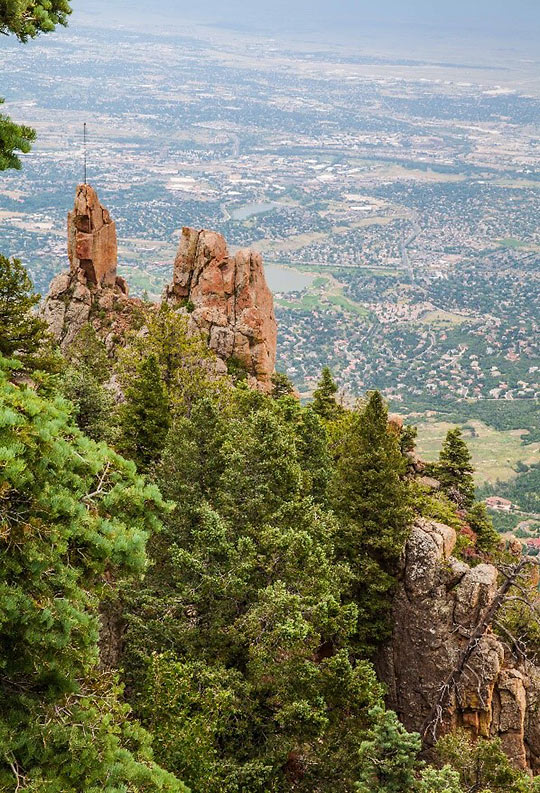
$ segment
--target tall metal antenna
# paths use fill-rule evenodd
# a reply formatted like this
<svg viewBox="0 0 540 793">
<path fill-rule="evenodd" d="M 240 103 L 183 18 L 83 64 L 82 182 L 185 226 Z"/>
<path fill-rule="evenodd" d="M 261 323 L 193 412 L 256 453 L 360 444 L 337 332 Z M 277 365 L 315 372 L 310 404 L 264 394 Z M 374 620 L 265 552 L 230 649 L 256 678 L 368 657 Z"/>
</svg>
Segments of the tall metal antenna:
<svg viewBox="0 0 540 793">
<path fill-rule="evenodd" d="M 83 126 L 83 137 L 84 159 L 84 184 L 87 184 L 87 126 L 86 121 Z"/>
</svg>

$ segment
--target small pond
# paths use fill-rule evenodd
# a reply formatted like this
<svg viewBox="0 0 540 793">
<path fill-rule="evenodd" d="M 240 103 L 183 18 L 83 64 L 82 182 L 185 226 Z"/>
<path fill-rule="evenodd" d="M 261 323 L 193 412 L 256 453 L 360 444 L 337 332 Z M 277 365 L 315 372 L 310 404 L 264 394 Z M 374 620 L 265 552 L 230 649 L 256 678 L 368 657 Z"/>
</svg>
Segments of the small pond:
<svg viewBox="0 0 540 793">
<path fill-rule="evenodd" d="M 279 205 L 272 203 L 248 203 L 235 209 L 230 210 L 230 214 L 233 219 L 236 220 L 242 221 L 257 215 L 266 213 L 271 211 Z"/>
<path fill-rule="evenodd" d="M 267 282 L 272 292 L 286 293 L 296 291 L 301 291 L 311 285 L 314 279 L 313 276 L 291 268 L 275 265 L 265 265 L 265 271 Z"/>
</svg>

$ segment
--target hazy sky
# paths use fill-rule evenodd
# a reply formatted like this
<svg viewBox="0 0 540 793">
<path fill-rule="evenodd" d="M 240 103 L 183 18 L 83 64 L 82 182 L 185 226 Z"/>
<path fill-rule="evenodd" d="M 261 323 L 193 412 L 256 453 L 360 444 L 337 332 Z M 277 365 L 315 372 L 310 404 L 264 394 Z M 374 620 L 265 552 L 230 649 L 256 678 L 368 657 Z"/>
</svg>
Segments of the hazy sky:
<svg viewBox="0 0 540 793">
<path fill-rule="evenodd" d="M 260 29 L 276 27 L 287 28 L 295 25 L 308 29 L 329 25 L 335 28 L 360 27 L 368 21 L 385 23 L 445 26 L 503 31 L 508 28 L 534 32 L 540 31 L 540 0 L 158 0 L 150 4 L 145 0 L 73 0 L 75 11 L 85 15 L 94 11 L 113 13 L 118 18 L 128 19 L 147 15 L 150 22 L 166 15 L 177 22 L 186 19 L 214 20 L 219 24 L 254 26 Z"/>
</svg>

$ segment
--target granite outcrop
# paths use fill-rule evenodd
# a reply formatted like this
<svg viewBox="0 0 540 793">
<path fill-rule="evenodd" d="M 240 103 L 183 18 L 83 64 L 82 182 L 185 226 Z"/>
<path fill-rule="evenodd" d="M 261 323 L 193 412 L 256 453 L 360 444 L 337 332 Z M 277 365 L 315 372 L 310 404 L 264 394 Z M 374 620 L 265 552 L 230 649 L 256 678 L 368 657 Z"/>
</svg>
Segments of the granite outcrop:
<svg viewBox="0 0 540 793">
<path fill-rule="evenodd" d="M 388 706 L 395 710 L 408 730 L 421 731 L 451 670 L 455 667 L 469 638 L 498 592 L 498 569 L 490 564 L 482 564 L 472 567 L 452 555 L 456 544 L 456 531 L 442 524 L 423 519 L 414 526 L 404 552 L 400 582 L 394 600 L 392 639 L 378 658 L 378 672 L 388 688 Z M 500 738 L 505 751 L 516 767 L 540 773 L 540 669 L 526 660 L 516 658 L 509 644 L 490 629 L 478 641 L 445 710 L 440 733 L 462 727 L 476 736 Z"/>
</svg>

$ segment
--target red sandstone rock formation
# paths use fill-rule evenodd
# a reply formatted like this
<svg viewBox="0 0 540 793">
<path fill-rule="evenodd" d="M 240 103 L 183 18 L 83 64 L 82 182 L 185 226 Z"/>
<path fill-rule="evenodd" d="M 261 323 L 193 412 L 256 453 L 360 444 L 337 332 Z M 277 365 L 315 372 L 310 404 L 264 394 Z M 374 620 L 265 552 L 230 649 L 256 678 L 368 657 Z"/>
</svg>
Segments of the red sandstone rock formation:
<svg viewBox="0 0 540 793">
<path fill-rule="evenodd" d="M 93 188 L 83 183 L 77 189 L 74 210 L 68 214 L 68 253 L 72 273 L 77 274 L 79 270 L 84 271 L 88 285 L 107 286 L 114 286 L 116 277 L 117 263 L 117 244 L 116 227 L 107 210 L 101 205 Z"/>
<path fill-rule="evenodd" d="M 84 325 L 91 320 L 108 347 L 111 350 L 115 339 L 129 328 L 133 307 L 141 302 L 128 297 L 128 288 L 125 280 L 117 275 L 117 249 L 116 228 L 108 212 L 101 204 L 93 188 L 84 184 L 77 188 L 74 209 L 68 215 L 68 251 L 70 270 L 60 274 L 53 279 L 41 313 L 63 349 L 72 343 Z"/>
<path fill-rule="evenodd" d="M 269 391 L 275 364 L 277 328 L 273 308 L 273 297 L 266 283 L 261 256 L 251 251 L 241 251 L 230 257 L 224 238 L 217 233 L 184 228 L 174 268 L 173 283 L 166 290 L 165 299 L 173 304 L 184 303 L 190 312 L 190 324 L 194 332 L 200 332 L 206 336 L 209 346 L 217 354 L 216 371 L 226 372 L 225 363 L 232 359 L 245 368 L 252 386 Z M 96 192 L 88 184 L 77 187 L 74 210 L 68 214 L 68 252 L 71 270 L 58 275 L 52 282 L 42 312 L 53 334 L 64 348 L 73 342 L 85 323 L 90 320 L 110 350 L 130 326 L 130 318 L 142 302 L 129 296 L 126 281 L 117 275 L 117 242 L 115 225 L 106 209 L 100 204 Z"/>
<path fill-rule="evenodd" d="M 192 311 L 191 318 L 195 326 L 207 336 L 210 348 L 223 360 L 236 359 L 263 389 L 269 389 L 275 368 L 277 328 L 273 307 L 273 297 L 266 283 L 261 255 L 249 250 L 240 251 L 234 256 L 230 256 L 223 236 L 214 232 L 184 228 L 174 268 L 173 283 L 167 288 L 165 297 L 169 302 L 191 304 Z"/>
</svg>

